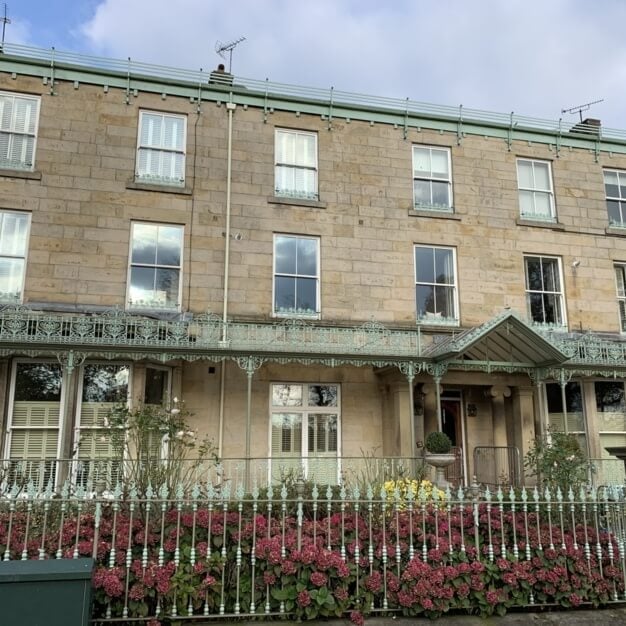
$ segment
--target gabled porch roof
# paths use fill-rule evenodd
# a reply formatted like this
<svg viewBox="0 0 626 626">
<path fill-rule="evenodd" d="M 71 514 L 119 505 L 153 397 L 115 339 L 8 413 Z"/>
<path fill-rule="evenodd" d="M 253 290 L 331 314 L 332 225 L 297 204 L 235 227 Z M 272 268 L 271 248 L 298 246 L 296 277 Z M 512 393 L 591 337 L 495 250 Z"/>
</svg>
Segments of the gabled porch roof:
<svg viewBox="0 0 626 626">
<path fill-rule="evenodd" d="M 434 344 L 424 356 L 435 361 L 451 360 L 490 363 L 505 363 L 530 367 L 548 367 L 564 363 L 569 357 L 533 328 L 521 319 L 512 311 L 508 310 L 479 326 L 468 330 L 456 336 Z"/>
</svg>

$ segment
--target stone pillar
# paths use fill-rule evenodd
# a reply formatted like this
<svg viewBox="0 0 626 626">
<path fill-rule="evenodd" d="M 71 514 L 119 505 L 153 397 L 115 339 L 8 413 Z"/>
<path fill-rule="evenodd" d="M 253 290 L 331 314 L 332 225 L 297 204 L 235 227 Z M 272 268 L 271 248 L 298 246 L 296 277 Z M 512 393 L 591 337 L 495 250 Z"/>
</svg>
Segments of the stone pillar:
<svg viewBox="0 0 626 626">
<path fill-rule="evenodd" d="M 389 384 L 389 398 L 393 417 L 392 421 L 394 430 L 392 441 L 396 456 L 413 457 L 414 442 L 411 439 L 413 429 L 411 423 L 413 419 L 413 408 L 410 404 L 410 397 L 408 385 L 404 382 L 397 382 Z"/>
<path fill-rule="evenodd" d="M 504 447 L 508 445 L 506 422 L 505 399 L 511 397 L 511 391 L 510 387 L 499 385 L 495 385 L 488 388 L 487 395 L 491 398 L 492 408 L 493 436 L 494 446 L 499 446 Z"/>
<path fill-rule="evenodd" d="M 520 456 L 520 462 L 523 466 L 523 460 L 535 440 L 533 387 L 517 387 L 513 394 L 513 402 L 514 440 L 514 445 L 518 448 Z"/>
<path fill-rule="evenodd" d="M 438 430 L 438 413 L 436 389 L 434 384 L 426 383 L 422 385 L 423 401 L 424 412 L 423 421 L 423 429 L 424 437 L 428 436 L 429 433 Z"/>
</svg>

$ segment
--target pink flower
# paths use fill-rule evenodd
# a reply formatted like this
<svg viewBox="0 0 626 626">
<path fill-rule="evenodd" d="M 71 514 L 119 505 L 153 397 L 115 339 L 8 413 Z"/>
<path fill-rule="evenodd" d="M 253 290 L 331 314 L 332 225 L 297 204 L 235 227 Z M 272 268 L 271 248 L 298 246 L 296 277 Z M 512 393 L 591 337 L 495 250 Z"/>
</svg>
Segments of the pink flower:
<svg viewBox="0 0 626 626">
<path fill-rule="evenodd" d="M 316 572 L 311 573 L 310 578 L 311 583 L 317 587 L 321 587 L 327 584 L 327 576 L 322 572 L 314 571 Z"/>
<path fill-rule="evenodd" d="M 305 607 L 309 606 L 311 602 L 311 598 L 309 592 L 306 590 L 302 590 L 304 591 L 299 592 L 297 598 L 297 604 L 301 607 Z"/>
<path fill-rule="evenodd" d="M 357 626 L 363 626 L 364 624 L 364 619 L 363 615 L 360 611 L 356 610 L 355 610 L 350 613 L 350 621 Z"/>
</svg>

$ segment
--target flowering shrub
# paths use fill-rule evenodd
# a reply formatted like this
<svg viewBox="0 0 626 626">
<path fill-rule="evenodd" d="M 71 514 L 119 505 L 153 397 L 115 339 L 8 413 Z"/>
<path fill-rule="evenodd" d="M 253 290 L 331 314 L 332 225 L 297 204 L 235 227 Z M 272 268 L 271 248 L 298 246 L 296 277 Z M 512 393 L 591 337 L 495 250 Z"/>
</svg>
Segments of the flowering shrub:
<svg viewBox="0 0 626 626">
<path fill-rule="evenodd" d="M 400 479 L 385 481 L 384 486 L 387 501 L 391 503 L 398 503 L 398 508 L 402 510 L 406 508 L 406 502 L 410 500 L 417 506 L 424 502 L 444 502 L 446 498 L 445 492 L 437 488 L 430 480 L 426 479 L 419 481 L 417 479 L 399 478 Z"/>
<path fill-rule="evenodd" d="M 302 620 L 348 615 L 356 625 L 375 609 L 394 610 L 408 616 L 436 617 L 452 609 L 481 615 L 504 614 L 509 608 L 531 604 L 556 604 L 567 608 L 590 602 L 594 607 L 624 597 L 624 573 L 616 539 L 578 509 L 555 526 L 540 509 L 532 513 L 493 504 L 434 504 L 381 516 L 381 503 L 345 502 L 338 512 L 312 507 L 313 514 L 289 516 L 278 500 L 270 510 L 261 501 L 233 503 L 212 499 L 193 503 L 152 501 L 152 507 L 143 502 L 140 513 L 127 502 L 100 502 L 100 515 L 96 518 L 94 501 L 66 503 L 16 500 L 10 507 L 0 508 L 0 552 L 12 558 L 55 558 L 58 552 L 64 558 L 95 555 L 93 618 L 151 618 L 155 624 L 190 615 L 284 614 Z"/>
</svg>

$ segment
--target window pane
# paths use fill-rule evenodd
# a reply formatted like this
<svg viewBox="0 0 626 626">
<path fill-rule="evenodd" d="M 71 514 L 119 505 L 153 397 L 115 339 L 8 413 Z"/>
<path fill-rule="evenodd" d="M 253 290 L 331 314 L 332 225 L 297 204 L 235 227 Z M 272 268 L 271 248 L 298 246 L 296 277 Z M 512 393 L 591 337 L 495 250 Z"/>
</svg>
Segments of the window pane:
<svg viewBox="0 0 626 626">
<path fill-rule="evenodd" d="M 525 191 L 521 190 L 519 193 L 520 211 L 522 215 L 533 215 L 535 211 L 534 206 L 534 195 L 532 191 Z"/>
<path fill-rule="evenodd" d="M 297 239 L 293 237 L 278 236 L 275 240 L 275 265 L 277 273 L 292 274 L 296 274 L 296 255 Z"/>
<path fill-rule="evenodd" d="M 156 264 L 161 265 L 180 266 L 180 255 L 182 243 L 182 229 L 179 227 L 165 226 L 158 226 L 158 245 L 156 259 Z"/>
<path fill-rule="evenodd" d="M 543 288 L 541 263 L 540 259 L 535 257 L 526 257 L 526 270 L 527 288 L 531 290 L 542 290 Z"/>
<path fill-rule="evenodd" d="M 149 264 L 156 264 L 157 236 L 158 230 L 156 226 L 148 224 L 134 223 L 132 233 L 133 238 L 132 245 L 132 263 Z"/>
<path fill-rule="evenodd" d="M 626 407 L 624 393 L 624 383 L 616 381 L 598 381 L 594 383 L 596 399 L 596 407 L 599 412 L 626 412 Z"/>
<path fill-rule="evenodd" d="M 547 191 L 551 190 L 549 171 L 549 167 L 547 163 L 542 163 L 534 162 L 535 189 Z"/>
<path fill-rule="evenodd" d="M 544 322 L 550 324 L 561 324 L 563 319 L 561 313 L 561 299 L 559 295 L 549 294 L 543 294 L 544 317 L 545 316 Z"/>
<path fill-rule="evenodd" d="M 294 133 L 283 131 L 276 131 L 276 163 L 288 163 L 293 164 L 295 161 L 296 142 Z"/>
<path fill-rule="evenodd" d="M 605 186 L 607 190 L 607 195 L 615 196 L 614 190 L 615 191 L 619 183 L 618 180 L 618 173 L 614 171 L 604 171 L 604 180 Z M 613 193 L 609 193 L 609 186 L 613 188 Z"/>
<path fill-rule="evenodd" d="M 296 157 L 295 164 L 310 167 L 315 167 L 316 163 L 316 137 L 312 135 L 298 134 L 296 141 Z"/>
<path fill-rule="evenodd" d="M 29 218 L 28 214 L 8 213 L 2 214 L 2 227 L 0 235 L 0 254 L 19 256 L 24 256 L 26 252 L 26 240 Z"/>
<path fill-rule="evenodd" d="M 130 279 L 130 291 L 129 295 L 131 302 L 135 303 L 142 302 L 148 302 L 152 300 L 154 292 L 156 273 L 156 269 L 151 267 L 132 267 Z"/>
<path fill-rule="evenodd" d="M 144 403 L 150 405 L 164 405 L 167 398 L 169 381 L 169 372 L 166 370 L 147 367 L 145 375 L 144 396 Z"/>
<path fill-rule="evenodd" d="M 437 150 L 433 149 L 431 155 L 431 160 L 432 176 L 435 178 L 442 178 L 447 180 L 449 179 L 448 160 L 448 151 Z"/>
<path fill-rule="evenodd" d="M 551 198 L 550 194 L 539 192 L 534 192 L 535 214 L 539 216 L 546 217 L 551 216 Z"/>
<path fill-rule="evenodd" d="M 609 223 L 614 224 L 621 224 L 623 221 L 622 216 L 620 210 L 620 202 L 611 200 L 607 200 L 607 209 L 608 213 Z"/>
<path fill-rule="evenodd" d="M 426 148 L 420 148 L 413 146 L 413 156 L 414 176 L 421 176 L 430 177 L 431 173 L 430 154 L 430 150 Z"/>
<path fill-rule="evenodd" d="M 158 147 L 161 145 L 163 115 L 153 114 L 143 112 L 142 115 L 142 122 L 140 134 L 140 143 L 145 146 Z"/>
<path fill-rule="evenodd" d="M 15 401 L 43 401 L 47 402 L 56 401 L 60 401 L 62 377 L 61 366 L 50 363 L 18 363 L 16 367 Z"/>
<path fill-rule="evenodd" d="M 617 288 L 617 293 L 618 297 L 626 297 L 626 291 L 625 270 L 625 266 L 621 265 L 617 265 L 614 269 L 615 269 Z"/>
<path fill-rule="evenodd" d="M 298 275 L 302 275 L 317 276 L 317 247 L 318 241 L 314 239 L 299 238 L 297 240 L 297 252 L 296 271 Z"/>
<path fill-rule="evenodd" d="M 414 180 L 414 200 L 416 205 L 425 205 L 429 206 L 432 204 L 431 195 L 431 182 L 424 180 Z"/>
<path fill-rule="evenodd" d="M 274 384 L 272 387 L 272 402 L 273 406 L 302 406 L 302 385 L 296 384 Z"/>
<path fill-rule="evenodd" d="M 442 207 L 449 207 L 450 205 L 449 191 L 450 187 L 448 183 L 443 183 L 434 181 L 432 184 L 432 192 L 433 196 L 432 201 L 433 206 Z"/>
<path fill-rule="evenodd" d="M 543 305 L 543 299 L 542 294 L 538 293 L 528 293 L 528 299 L 530 312 L 530 316 L 533 322 L 540 323 L 545 323 L 545 319 Z"/>
<path fill-rule="evenodd" d="M 560 291 L 557 261 L 553 259 L 544 259 L 542 261 L 543 285 L 543 289 L 546 291 Z"/>
<path fill-rule="evenodd" d="M 292 277 L 287 277 L 275 276 L 275 297 L 274 308 L 276 312 L 287 312 L 295 310 L 296 292 L 296 278 Z"/>
<path fill-rule="evenodd" d="M 337 387 L 334 385 L 309 385 L 308 404 L 310 406 L 337 406 Z"/>
<path fill-rule="evenodd" d="M 533 179 L 533 175 L 532 166 L 530 162 L 526 161 L 517 161 L 518 177 L 518 184 L 520 188 L 530 189 L 534 188 Z"/>
<path fill-rule="evenodd" d="M 296 311 L 306 313 L 317 313 L 317 279 L 298 278 L 296 281 Z"/>
<path fill-rule="evenodd" d="M 451 319 L 455 319 L 454 308 L 454 289 L 450 287 L 435 287 L 436 313 L 441 315 L 442 318 Z"/>
<path fill-rule="evenodd" d="M 175 269 L 170 269 L 158 268 L 156 271 L 156 279 L 154 299 L 161 305 L 178 306 L 179 282 L 179 270 Z"/>
<path fill-rule="evenodd" d="M 439 284 L 454 284 L 454 279 L 453 256 L 452 251 L 450 250 L 439 248 L 434 248 L 435 266 L 435 282 Z"/>
<path fill-rule="evenodd" d="M 98 402 L 117 403 L 126 402 L 128 391 L 129 367 L 125 365 L 93 364 L 89 364 L 84 367 L 82 400 L 85 402 Z"/>
<path fill-rule="evenodd" d="M 24 259 L 0 258 L 0 296 L 11 297 L 17 298 L 21 293 L 22 289 L 24 266 Z"/>
<path fill-rule="evenodd" d="M 416 285 L 416 305 L 418 318 L 422 318 L 430 314 L 435 314 L 435 298 L 434 287 L 432 286 Z"/>
<path fill-rule="evenodd" d="M 184 147 L 184 119 L 166 116 L 165 115 L 163 127 L 163 147 L 181 151 Z"/>
<path fill-rule="evenodd" d="M 434 258 L 433 249 L 431 248 L 416 246 L 415 249 L 416 271 L 416 283 L 435 283 L 434 264 Z"/>
</svg>

